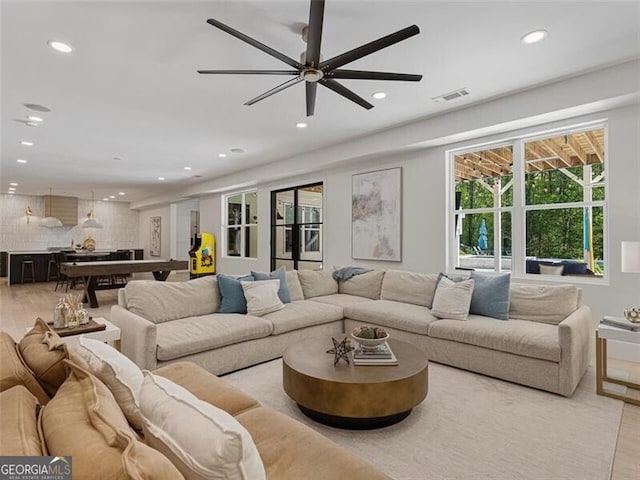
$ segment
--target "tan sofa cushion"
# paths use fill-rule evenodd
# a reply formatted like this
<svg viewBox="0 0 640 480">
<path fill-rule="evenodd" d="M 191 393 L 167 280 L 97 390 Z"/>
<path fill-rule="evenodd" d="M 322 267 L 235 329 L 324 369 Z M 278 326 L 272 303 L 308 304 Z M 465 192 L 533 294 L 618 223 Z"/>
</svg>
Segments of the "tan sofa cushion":
<svg viewBox="0 0 640 480">
<path fill-rule="evenodd" d="M 187 355 L 267 336 L 271 334 L 273 327 L 271 321 L 266 320 L 267 316 L 261 318 L 242 314 L 228 314 L 216 313 L 212 314 L 185 318 L 163 323 L 157 325 L 157 359 L 163 361 L 171 360 Z"/>
<path fill-rule="evenodd" d="M 27 366 L 24 365 L 17 352 L 17 345 L 11 336 L 5 332 L 0 332 L 0 392 L 11 388 L 18 385 L 24 385 L 36 398 L 41 404 L 45 404 L 49 401 L 49 397 Z"/>
<path fill-rule="evenodd" d="M 376 300 L 380 298 L 381 287 L 385 273 L 383 270 L 375 270 L 368 272 L 353 276 L 347 280 L 339 281 L 339 293 L 359 296 Z"/>
<path fill-rule="evenodd" d="M 249 431 L 257 447 L 264 464 L 268 478 L 282 480 L 325 480 L 334 479 L 363 480 L 380 480 L 389 478 L 369 464 L 351 454 L 344 448 L 332 442 L 307 426 L 271 409 L 259 407 L 237 415 L 236 419 Z"/>
<path fill-rule="evenodd" d="M 314 297 L 338 293 L 339 288 L 338 283 L 332 276 L 332 272 L 319 270 L 298 270 L 298 277 L 303 290 L 304 298 L 307 299 Z"/>
<path fill-rule="evenodd" d="M 39 428 L 49 455 L 58 456 L 71 455 L 73 459 L 73 477 L 80 479 L 99 478 L 103 480 L 113 480 L 127 478 L 134 479 L 175 480 L 183 478 L 179 471 L 161 454 L 136 439 L 130 430 L 125 418 L 108 388 L 99 380 L 88 372 L 68 362 L 71 372 L 68 378 L 60 388 L 55 396 L 42 410 Z"/>
<path fill-rule="evenodd" d="M 0 456 L 43 456 L 40 439 L 38 434 L 36 408 L 38 402 L 35 396 L 28 391 L 26 387 L 19 385 L 0 393 L 0 423 L 2 430 L 0 437 Z"/>
<path fill-rule="evenodd" d="M 154 323 L 160 323 L 185 317 L 209 314 L 216 312 L 220 305 L 220 295 L 215 275 L 182 282 L 161 282 L 149 280 L 129 281 L 124 290 L 128 310 Z"/>
<path fill-rule="evenodd" d="M 298 271 L 294 270 L 290 270 L 286 272 L 286 280 L 289 291 L 291 301 L 303 300 L 304 296 L 301 284 L 298 275 Z"/>
<path fill-rule="evenodd" d="M 61 339 L 42 319 L 38 318 L 33 328 L 27 332 L 18 345 L 18 351 L 23 361 L 27 365 L 43 388 L 50 396 L 54 396 L 59 387 L 65 380 L 67 375 L 64 360 L 69 358 L 66 346 Z"/>
<path fill-rule="evenodd" d="M 572 285 L 546 285 L 516 284 L 512 283 L 509 313 L 509 318 L 533 321 L 557 325 L 580 307 L 580 289 Z"/>
<path fill-rule="evenodd" d="M 382 281 L 380 299 L 413 304 L 423 306 L 430 307 L 432 304 L 438 277 L 438 274 L 422 274 L 413 272 L 396 270 L 387 270 Z"/>
<path fill-rule="evenodd" d="M 261 318 L 271 321 L 273 325 L 273 335 L 277 335 L 294 330 L 296 330 L 310 326 L 333 322 L 343 318 L 343 309 L 337 306 L 315 302 L 311 300 L 304 300 L 289 303 L 281 310 L 266 315 Z"/>
<path fill-rule="evenodd" d="M 487 348 L 533 358 L 559 362 L 561 353 L 558 330 L 556 326 L 536 322 L 521 320 L 512 320 L 502 321 L 486 317 L 474 315 L 469 315 L 467 321 L 461 321 L 445 319 L 432 323 L 429 327 L 429 336 Z"/>
<path fill-rule="evenodd" d="M 360 303 L 372 302 L 372 299 L 353 295 L 343 294 L 337 293 L 339 294 L 335 294 L 324 296 L 314 297 L 309 301 L 324 303 L 337 306 L 342 308 Z"/>
<path fill-rule="evenodd" d="M 266 476 L 262 461 L 250 434 L 235 418 L 225 411 L 199 399 L 187 390 L 168 379 L 146 371 L 140 395 L 145 442 L 169 458 L 187 480 L 208 480 L 212 479 L 239 480 L 264 480 Z"/>
<path fill-rule="evenodd" d="M 243 411 L 259 406 L 258 402 L 247 394 L 224 380 L 208 372 L 201 367 L 191 362 L 176 362 L 153 371 L 154 374 L 162 376 L 185 388 L 198 398 L 224 410 L 234 416 Z"/>
<path fill-rule="evenodd" d="M 439 320 L 431 314 L 429 309 L 425 307 L 386 300 L 378 300 L 376 301 L 359 303 L 355 305 L 344 307 L 344 317 L 362 322 L 364 324 L 372 323 L 378 325 L 385 326 L 418 334 L 427 335 L 428 327 L 430 323 Z"/>
</svg>

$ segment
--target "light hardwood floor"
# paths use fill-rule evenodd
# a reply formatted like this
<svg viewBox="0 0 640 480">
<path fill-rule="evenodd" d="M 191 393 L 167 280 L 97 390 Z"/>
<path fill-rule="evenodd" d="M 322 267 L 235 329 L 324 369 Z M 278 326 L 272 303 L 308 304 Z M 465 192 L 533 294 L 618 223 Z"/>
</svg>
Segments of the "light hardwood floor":
<svg viewBox="0 0 640 480">
<path fill-rule="evenodd" d="M 50 319 L 57 300 L 65 294 L 64 289 L 54 293 L 55 282 L 7 286 L 6 279 L 0 279 L 0 329 L 9 333 L 16 340 L 20 339 L 38 316 L 44 319 Z M 625 403 L 618 436 L 611 480 L 640 480 L 640 407 Z M 93 317 L 104 317 L 108 319 L 111 306 L 117 304 L 117 290 L 105 290 L 97 292 L 100 308 L 88 310 Z M 609 367 L 629 372 L 631 381 L 640 383 L 640 364 L 609 359 Z M 173 272 L 167 281 L 183 281 L 189 278 L 187 272 Z M 151 274 L 136 274 L 136 279 L 152 279 Z M 76 290 L 68 290 L 74 294 Z"/>
</svg>

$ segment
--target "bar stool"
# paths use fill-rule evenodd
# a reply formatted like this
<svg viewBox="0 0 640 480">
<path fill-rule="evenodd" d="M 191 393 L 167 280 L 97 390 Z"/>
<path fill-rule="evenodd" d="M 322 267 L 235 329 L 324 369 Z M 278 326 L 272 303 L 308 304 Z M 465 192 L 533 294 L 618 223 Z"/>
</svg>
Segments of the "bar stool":
<svg viewBox="0 0 640 480">
<path fill-rule="evenodd" d="M 58 264 L 57 263 L 54 256 L 52 255 L 49 259 L 48 263 L 47 272 L 47 282 L 51 281 L 52 277 L 52 272 L 53 274 L 53 279 L 58 280 L 59 278 Z M 53 273 L 52 270 L 52 266 L 53 268 Z"/>
<path fill-rule="evenodd" d="M 25 277 L 25 267 L 31 268 L 30 269 L 31 279 L 32 283 L 35 283 L 35 271 L 34 262 L 31 256 L 24 256 L 21 263 L 21 283 L 24 283 Z"/>
</svg>

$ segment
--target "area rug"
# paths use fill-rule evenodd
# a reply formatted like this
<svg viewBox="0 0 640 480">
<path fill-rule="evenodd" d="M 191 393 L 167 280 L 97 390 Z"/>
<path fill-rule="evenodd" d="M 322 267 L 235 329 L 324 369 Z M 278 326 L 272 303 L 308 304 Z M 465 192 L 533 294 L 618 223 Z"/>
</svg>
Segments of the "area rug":
<svg viewBox="0 0 640 480">
<path fill-rule="evenodd" d="M 591 366 L 572 398 L 567 398 L 454 368 L 432 363 L 429 367 L 429 392 L 427 398 L 403 422 L 379 430 L 361 431 L 347 431 L 321 425 L 303 415 L 282 390 L 282 361 L 276 360 L 227 375 L 224 378 L 253 396 L 265 406 L 275 409 L 304 423 L 380 469 L 396 480 L 438 479 L 549 480 L 609 480 L 623 406 L 623 402 L 595 395 L 595 371 Z"/>
</svg>

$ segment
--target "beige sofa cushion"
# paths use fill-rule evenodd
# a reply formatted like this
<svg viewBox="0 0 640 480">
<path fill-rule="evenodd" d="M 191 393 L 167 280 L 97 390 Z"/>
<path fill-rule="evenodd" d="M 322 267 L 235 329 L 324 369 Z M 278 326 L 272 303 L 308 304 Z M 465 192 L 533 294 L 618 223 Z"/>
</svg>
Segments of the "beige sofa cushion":
<svg viewBox="0 0 640 480">
<path fill-rule="evenodd" d="M 183 282 L 163 282 L 148 280 L 137 280 L 128 282 L 124 290 L 128 310 L 156 324 L 185 317 L 210 314 L 216 312 L 220 305 L 220 297 L 216 276 L 207 276 L 200 278 Z"/>
<path fill-rule="evenodd" d="M 260 456 L 250 435 L 229 413 L 197 398 L 190 392 L 168 379 L 145 371 L 145 376 L 140 396 L 145 442 L 169 458 L 187 480 L 227 479 L 232 480 L 264 480 L 266 476 Z"/>
<path fill-rule="evenodd" d="M 371 300 L 373 299 L 352 295 L 344 294 L 337 293 L 339 294 L 334 294 L 325 296 L 313 297 L 310 301 L 318 302 L 333 305 L 340 307 L 344 307 L 349 306 L 360 303 L 367 302 L 371 302 L 375 300 Z"/>
<path fill-rule="evenodd" d="M 381 287 L 385 273 L 383 270 L 376 270 L 353 276 L 347 280 L 339 281 L 339 293 L 358 296 L 376 300 L 380 298 Z"/>
<path fill-rule="evenodd" d="M 286 280 L 289 291 L 291 301 L 303 300 L 304 296 L 301 284 L 298 275 L 298 271 L 294 270 L 290 270 L 286 272 Z"/>
<path fill-rule="evenodd" d="M 437 274 L 423 274 L 412 272 L 396 270 L 386 270 L 382 283 L 380 299 L 413 304 L 423 306 L 430 307 L 432 303 L 438 276 Z"/>
<path fill-rule="evenodd" d="M 198 398 L 224 410 L 234 416 L 243 411 L 259 406 L 258 402 L 247 394 L 224 380 L 208 372 L 201 367 L 191 362 L 176 362 L 152 371 L 156 375 L 162 376 L 185 388 Z"/>
<path fill-rule="evenodd" d="M 289 331 L 296 330 L 310 326 L 341 320 L 343 317 L 343 309 L 337 306 L 322 303 L 309 300 L 304 300 L 288 303 L 283 309 L 266 315 L 260 318 L 268 320 L 273 323 L 273 335 L 278 335 Z"/>
<path fill-rule="evenodd" d="M 580 298 L 580 289 L 572 285 L 549 285 L 511 284 L 511 296 L 509 312 L 509 318 L 533 321 L 557 325 L 572 313 L 579 308 Z"/>
<path fill-rule="evenodd" d="M 454 320 L 444 319 L 430 324 L 428 333 L 430 337 L 439 338 L 482 347 L 528 357 L 559 362 L 561 353 L 558 330 L 556 326 L 536 322 L 521 320 L 514 320 L 500 321 L 488 317 L 473 315 L 469 315 L 467 321 L 462 322 Z"/>
<path fill-rule="evenodd" d="M 298 270 L 298 277 L 303 290 L 304 298 L 307 299 L 314 297 L 334 294 L 339 292 L 338 282 L 332 277 L 332 272 L 320 270 Z"/>
<path fill-rule="evenodd" d="M 18 345 L 18 352 L 23 361 L 30 369 L 42 387 L 50 396 L 54 395 L 61 384 L 65 381 L 67 374 L 64 360 L 69 358 L 66 346 L 59 336 L 39 317 L 33 328 L 27 332 Z"/>
<path fill-rule="evenodd" d="M 110 389 L 128 421 L 135 429 L 140 431 L 142 427 L 138 398 L 143 379 L 143 374 L 139 367 L 123 354 L 106 344 L 97 340 L 81 337 L 75 349 L 69 354 L 80 356 L 83 362 L 80 366 L 84 369 L 84 364 L 90 372 L 101 380 Z"/>
<path fill-rule="evenodd" d="M 37 398 L 22 385 L 18 385 L 0 393 L 0 423 L 2 430 L 0 437 L 0 456 L 41 456 L 43 453 L 37 427 L 36 407 L 38 403 Z"/>
<path fill-rule="evenodd" d="M 273 327 L 271 321 L 266 320 L 267 316 L 261 318 L 242 314 L 226 314 L 217 313 L 213 314 L 189 317 L 162 323 L 157 325 L 157 359 L 161 361 L 173 360 L 184 356 L 254 339 L 268 336 L 272 333 Z"/>
<path fill-rule="evenodd" d="M 68 362 L 71 373 L 52 400 L 45 406 L 41 414 L 39 429 L 49 455 L 56 456 L 70 455 L 73 459 L 73 477 L 80 479 L 100 478 L 102 480 L 132 479 L 177 480 L 183 478 L 179 471 L 161 454 L 136 439 L 119 407 L 108 388 L 94 376 L 72 363 Z"/>
<path fill-rule="evenodd" d="M 45 404 L 49 401 L 49 397 L 27 366 L 24 365 L 17 352 L 17 345 L 11 336 L 5 332 L 0 332 L 0 392 L 7 390 L 18 385 L 23 385 L 32 393 L 41 404 Z"/>
<path fill-rule="evenodd" d="M 236 419 L 249 431 L 256 445 L 265 466 L 267 478 L 281 480 L 331 480 L 335 479 L 362 480 L 380 480 L 389 478 L 369 464 L 348 452 L 345 448 L 334 443 L 310 428 L 276 411 L 261 406 L 237 415 Z"/>
<path fill-rule="evenodd" d="M 364 302 L 350 306 L 344 307 L 344 316 L 353 320 L 357 320 L 365 324 L 371 323 L 419 334 L 426 335 L 427 333 L 429 324 L 438 320 L 430 312 L 428 308 L 416 305 L 397 302 L 386 300 L 376 300 L 378 301 Z"/>
</svg>

